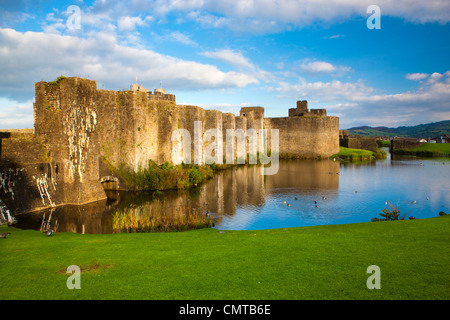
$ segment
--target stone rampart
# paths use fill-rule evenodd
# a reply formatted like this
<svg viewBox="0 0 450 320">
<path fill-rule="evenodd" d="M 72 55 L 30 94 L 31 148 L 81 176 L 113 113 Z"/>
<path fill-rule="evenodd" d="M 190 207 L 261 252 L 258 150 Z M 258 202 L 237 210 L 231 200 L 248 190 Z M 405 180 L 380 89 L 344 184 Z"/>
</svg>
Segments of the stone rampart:
<svg viewBox="0 0 450 320">
<path fill-rule="evenodd" d="M 348 148 L 357 149 L 362 149 L 367 150 L 374 151 L 378 150 L 378 145 L 375 137 L 362 137 L 358 135 L 350 135 L 348 130 L 340 130 L 339 132 L 339 136 L 340 146 Z"/>
<path fill-rule="evenodd" d="M 0 132 L 0 197 L 12 212 L 16 213 L 66 204 L 82 204 L 107 198 L 101 183 L 113 184 L 119 189 L 127 188 L 119 178 L 113 176 L 111 168 L 127 167 L 135 170 L 146 167 L 150 161 L 160 164 L 173 161 L 172 154 L 176 141 L 172 141 L 172 133 L 178 129 L 185 129 L 191 138 L 191 160 L 195 155 L 195 133 L 203 134 L 209 129 L 218 134 L 209 140 L 200 136 L 203 148 L 214 141 L 219 148 L 212 152 L 225 162 L 227 129 L 255 130 L 259 136 L 261 129 L 267 129 L 267 144 L 270 149 L 271 129 L 279 129 L 279 154 L 303 158 L 314 158 L 327 157 L 339 151 L 339 118 L 326 116 L 326 111 L 308 110 L 306 101 L 301 101 L 297 104 L 296 113 L 283 118 L 265 118 L 263 107 L 250 107 L 242 108 L 239 116 L 214 110 L 206 110 L 196 106 L 176 105 L 175 96 L 167 93 L 162 88 L 151 92 L 139 85 L 135 85 L 129 90 L 122 91 L 98 90 L 96 81 L 74 77 L 70 78 L 61 78 L 53 82 L 39 82 L 35 84 L 36 98 L 34 105 L 35 130 L 17 132 L 13 130 Z M 247 137 L 246 155 L 249 150 Z"/>
<path fill-rule="evenodd" d="M 422 145 L 426 143 L 427 142 L 419 142 L 419 139 L 413 138 L 393 138 L 391 141 L 391 152 L 392 152 L 396 150 L 413 148 Z"/>
</svg>

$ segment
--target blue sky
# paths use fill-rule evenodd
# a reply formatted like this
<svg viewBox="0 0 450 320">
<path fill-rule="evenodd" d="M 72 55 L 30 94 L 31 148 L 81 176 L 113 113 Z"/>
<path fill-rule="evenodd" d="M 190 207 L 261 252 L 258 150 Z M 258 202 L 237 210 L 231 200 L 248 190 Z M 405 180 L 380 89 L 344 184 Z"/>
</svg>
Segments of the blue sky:
<svg viewBox="0 0 450 320">
<path fill-rule="evenodd" d="M 308 100 L 310 108 L 326 108 L 329 115 L 339 116 L 341 129 L 363 125 L 396 127 L 450 119 L 450 2 L 437 0 L 424 1 L 306 0 L 187 0 L 71 1 L 0 1 L 0 128 L 33 128 L 34 82 L 51 81 L 60 75 L 83 77 L 96 80 L 99 89 L 119 90 L 128 88 L 138 77 L 139 83 L 152 90 L 162 84 L 167 91 L 176 95 L 178 104 L 190 104 L 237 114 L 242 106 L 263 106 L 267 117 L 285 117 L 298 100 Z M 381 29 L 368 29 L 366 22 L 371 15 L 366 9 L 374 4 L 380 8 Z M 81 10 L 76 17 L 68 8 L 74 4 Z M 70 28 L 70 22 L 79 21 L 79 28 Z"/>
</svg>

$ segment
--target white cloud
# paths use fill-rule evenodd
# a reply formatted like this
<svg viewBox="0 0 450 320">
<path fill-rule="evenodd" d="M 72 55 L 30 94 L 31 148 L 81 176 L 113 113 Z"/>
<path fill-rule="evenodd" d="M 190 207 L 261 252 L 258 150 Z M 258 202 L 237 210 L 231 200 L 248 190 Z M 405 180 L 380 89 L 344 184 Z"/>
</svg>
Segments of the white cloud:
<svg viewBox="0 0 450 320">
<path fill-rule="evenodd" d="M 427 81 L 428 84 L 433 84 L 439 81 L 444 76 L 445 75 L 435 72 L 431 74 Z"/>
<path fill-rule="evenodd" d="M 395 104 L 396 108 L 417 108 L 423 111 L 426 104 L 426 110 L 434 110 L 447 111 L 450 115 L 450 110 L 448 107 L 448 101 L 450 101 L 450 73 L 448 70 L 446 73 L 442 74 L 436 72 L 431 75 L 427 81 L 423 83 L 416 91 L 385 95 L 375 95 L 366 97 L 361 100 L 376 102 Z"/>
<path fill-rule="evenodd" d="M 12 24 L 13 25 L 17 24 L 22 23 L 29 20 L 37 18 L 32 14 L 23 12 L 23 7 L 29 7 L 32 9 L 31 12 L 38 9 L 42 5 L 39 1 L 25 0 L 1 0 L 0 21 L 0 27 L 5 27 Z"/>
<path fill-rule="evenodd" d="M 289 26 L 302 27 L 318 22 L 332 23 L 342 21 L 357 16 L 368 17 L 366 10 L 368 6 L 373 4 L 373 0 L 338 0 L 334 1 L 316 0 L 215 0 L 193 0 L 189 1 L 169 0 L 154 0 L 155 11 L 162 15 L 166 15 L 173 12 L 180 12 L 200 23 L 212 26 L 224 26 L 235 30 L 255 32 L 275 32 L 289 28 Z M 439 0 L 430 0 L 426 1 L 418 0 L 403 1 L 387 0 L 378 0 L 377 5 L 381 8 L 382 16 L 398 17 L 412 22 L 419 23 L 437 22 L 443 24 L 450 21 L 450 2 Z"/>
<path fill-rule="evenodd" d="M 302 69 L 309 72 L 332 72 L 337 70 L 337 67 L 336 67 L 330 63 L 322 61 L 314 61 L 312 62 L 303 62 L 301 66 Z"/>
<path fill-rule="evenodd" d="M 298 83 L 292 84 L 285 82 L 280 83 L 279 87 L 275 89 L 281 97 L 291 97 L 294 99 L 310 99 L 319 100 L 323 102 L 341 100 L 351 101 L 362 97 L 368 96 L 368 95 L 375 90 L 364 85 L 362 81 L 352 83 L 350 82 L 345 83 L 338 80 L 333 80 L 329 82 L 324 82 L 320 81 L 314 82 L 308 82 L 303 78 L 299 78 Z"/>
<path fill-rule="evenodd" d="M 275 78 L 273 74 L 265 70 L 263 70 L 253 63 L 239 51 L 228 49 L 219 49 L 219 50 L 200 53 L 202 55 L 206 57 L 219 60 L 224 62 L 234 67 L 239 71 L 251 75 L 257 79 L 267 82 L 273 81 Z"/>
<path fill-rule="evenodd" d="M 318 0 L 186 0 L 131 0 L 126 2 L 117 0 L 106 1 L 102 0 L 97 0 L 90 6 L 83 7 L 83 22 L 100 30 L 105 25 L 112 24 L 118 27 L 120 31 L 133 31 L 138 26 L 145 26 L 150 21 L 157 19 L 164 22 L 169 16 L 174 17 L 176 21 L 192 20 L 203 27 L 212 28 L 226 28 L 241 32 L 260 33 L 270 33 L 299 28 L 319 23 L 324 23 L 328 25 L 341 22 L 356 17 L 368 17 L 366 10 L 369 5 L 373 4 L 371 0 L 338 0 L 334 1 Z M 420 23 L 436 22 L 443 24 L 450 22 L 450 2 L 439 0 L 430 0 L 426 1 L 418 0 L 403 1 L 387 0 L 378 0 L 377 4 L 381 9 L 382 15 L 401 18 L 411 22 Z M 328 39 L 334 39 L 343 35 L 331 35 Z M 96 27 L 88 21 L 97 21 Z M 8 17 L 8 10 L 4 15 Z M 140 16 L 133 16 L 138 12 Z M 148 15 L 142 19 L 141 15 Z"/>
<path fill-rule="evenodd" d="M 229 23 L 229 19 L 224 17 L 218 16 L 211 14 L 198 11 L 192 11 L 186 14 L 186 18 L 193 20 L 200 24 L 202 27 L 211 28 L 227 27 Z"/>
<path fill-rule="evenodd" d="M 205 52 L 201 53 L 202 55 L 207 57 L 210 58 L 217 59 L 225 62 L 233 66 L 240 68 L 248 68 L 252 69 L 256 67 L 251 63 L 249 59 L 243 56 L 243 55 L 240 51 L 236 51 L 228 49 L 220 49 L 222 50 L 218 50 L 211 52 Z"/>
<path fill-rule="evenodd" d="M 297 65 L 288 67 L 288 62 L 279 63 L 275 66 L 284 72 L 269 72 L 262 70 L 246 56 L 246 52 L 229 49 L 211 50 L 200 54 L 206 57 L 224 62 L 231 66 L 231 71 L 224 71 L 214 65 L 215 60 L 209 64 L 183 60 L 140 47 L 145 42 L 138 30 L 157 20 L 158 26 L 163 25 L 170 19 L 178 23 L 195 22 L 205 28 L 227 28 L 241 32 L 267 33 L 293 29 L 324 22 L 328 25 L 354 17 L 367 17 L 366 9 L 372 2 L 368 0 L 338 0 L 331 2 L 323 0 L 196 0 L 110 1 L 98 0 L 91 6 L 83 6 L 82 19 L 82 31 L 77 33 L 66 31 L 64 10 L 48 14 L 42 26 L 44 33 L 34 32 L 17 32 L 11 29 L 0 29 L 0 96 L 14 99 L 14 106 L 34 96 L 34 83 L 41 80 L 52 80 L 61 75 L 88 77 L 109 89 L 123 89 L 138 76 L 141 82 L 150 88 L 162 79 L 169 90 L 213 88 L 217 89 L 243 87 L 263 81 L 281 83 L 275 90 L 281 96 L 293 99 L 299 98 L 318 101 L 338 107 L 349 119 L 358 115 L 363 119 L 375 119 L 373 110 L 379 110 L 382 115 L 379 120 L 388 119 L 388 108 L 405 111 L 400 117 L 411 117 L 422 110 L 436 108 L 435 115 L 448 116 L 450 73 L 411 73 L 406 75 L 407 79 L 418 82 L 416 90 L 392 95 L 375 94 L 375 90 L 362 82 L 330 81 L 307 81 L 302 78 L 290 84 L 288 78 L 297 77 L 300 70 L 313 77 L 330 76 L 334 78 L 352 69 L 328 61 L 310 60 L 297 61 Z M 380 0 L 377 4 L 381 8 L 382 16 L 392 16 L 418 23 L 448 23 L 450 19 L 450 2 L 437 0 L 423 1 L 396 1 Z M 188 35 L 188 28 L 177 31 L 167 29 L 161 39 L 191 46 L 200 46 Z M 18 15 L 16 6 L 12 0 L 7 2 L 15 8 L 6 7 L 7 12 L 0 12 L 0 17 L 7 16 L 8 11 Z M 360 112 L 348 116 L 345 112 L 351 107 L 355 110 L 367 110 L 367 115 Z M 329 39 L 339 38 L 344 35 L 330 33 Z M 32 2 L 19 0 L 23 4 Z"/>
<path fill-rule="evenodd" d="M 407 79 L 415 81 L 419 81 L 424 79 L 428 77 L 429 75 L 426 73 L 410 73 L 412 74 L 407 74 L 406 77 Z"/>
<path fill-rule="evenodd" d="M 309 82 L 302 78 L 295 83 L 282 82 L 275 88 L 270 88 L 278 93 L 278 97 L 293 100 L 300 100 L 304 99 L 320 103 L 325 103 L 331 112 L 337 112 L 340 118 L 341 128 L 346 128 L 357 125 L 390 125 L 394 126 L 405 125 L 413 125 L 436 121 L 436 119 L 445 120 L 450 119 L 449 103 L 450 99 L 450 70 L 442 74 L 437 72 L 426 76 L 410 74 L 409 78 L 427 80 L 421 82 L 419 87 L 415 90 L 393 94 L 377 94 L 375 88 L 367 87 L 362 81 L 354 82 L 343 82 L 336 80 L 325 82 Z M 313 103 L 310 107 L 315 108 Z"/>
<path fill-rule="evenodd" d="M 285 82 L 281 82 L 278 87 L 273 89 L 283 97 L 301 98 L 319 100 L 324 102 L 341 100 L 354 105 L 354 103 L 380 103 L 379 109 L 383 109 L 386 105 L 394 103 L 398 107 L 408 107 L 413 105 L 419 107 L 424 111 L 424 103 L 439 104 L 442 111 L 448 109 L 448 101 L 450 101 L 450 70 L 443 74 L 438 73 L 434 73 L 430 76 L 428 81 L 424 82 L 417 90 L 394 94 L 376 94 L 376 89 L 366 86 L 362 81 L 352 82 L 342 82 L 338 80 L 334 80 L 327 82 L 318 81 L 316 82 L 308 82 L 303 78 L 299 78 L 298 82 L 293 84 Z"/>
<path fill-rule="evenodd" d="M 326 36 L 322 38 L 325 39 L 335 39 L 340 38 L 345 36 L 341 34 L 337 34 L 339 35 Z"/>
<path fill-rule="evenodd" d="M 190 46 L 197 46 L 198 44 L 194 41 L 187 35 L 179 31 L 173 31 L 166 35 L 160 38 L 162 38 L 162 39 L 175 42 Z"/>
<path fill-rule="evenodd" d="M 328 25 L 341 22 L 356 17 L 368 17 L 366 10 L 368 6 L 373 4 L 372 0 L 338 0 L 334 1 L 318 0 L 178 0 L 132 0 L 128 1 L 112 0 L 108 1 L 98 0 L 90 6 L 83 7 L 83 22 L 100 30 L 105 25 L 114 24 L 122 31 L 132 31 L 138 26 L 145 26 L 150 20 L 157 19 L 164 22 L 169 17 L 175 17 L 176 21 L 192 20 L 203 27 L 212 28 L 226 28 L 241 32 L 260 33 L 270 33 L 299 28 L 319 23 L 324 23 Z M 435 22 L 443 24 L 450 22 L 450 1 L 430 0 L 426 1 L 418 0 L 403 1 L 387 0 L 378 0 L 377 4 L 381 9 L 382 15 L 401 18 L 414 23 L 422 23 Z M 0 17 L 8 18 L 10 13 L 16 16 L 18 12 L 12 11 L 5 11 Z M 343 35 L 332 35 L 328 39 L 333 39 Z M 96 26 L 88 21 L 98 21 Z M 140 14 L 144 15 L 148 14 L 146 18 L 141 18 Z M 139 16 L 133 16 L 139 12 Z"/>
<path fill-rule="evenodd" d="M 32 128 L 34 125 L 33 100 L 29 100 L 22 103 L 12 100 L 4 98 L 0 98 L 0 129 L 28 128 Z"/>
<path fill-rule="evenodd" d="M 2 76 L 0 80 L 0 96 L 7 97 L 20 101 L 27 100 L 34 96 L 34 83 L 43 80 L 51 81 L 60 75 L 88 77 L 96 80 L 107 88 L 116 90 L 126 88 L 138 76 L 142 83 L 151 87 L 153 83 L 157 84 L 162 80 L 170 90 L 243 87 L 259 82 L 253 75 L 237 71 L 223 72 L 213 65 L 188 61 L 161 54 L 151 50 L 130 47 L 120 44 L 114 34 L 102 33 L 91 33 L 88 38 L 80 38 L 71 36 L 38 32 L 18 32 L 12 29 L 0 29 L 0 72 Z"/>
<path fill-rule="evenodd" d="M 42 25 L 42 29 L 47 33 L 60 33 L 62 29 L 66 28 L 66 24 L 65 24 L 63 19 L 54 15 L 59 12 L 55 9 L 54 12 L 49 13 L 46 15 L 44 24 Z"/>
<path fill-rule="evenodd" d="M 149 22 L 154 20 L 154 18 L 150 16 L 148 16 L 143 19 L 139 16 L 134 17 L 124 16 L 119 18 L 118 23 L 118 27 L 119 31 L 133 31 L 138 26 L 147 26 Z"/>
<path fill-rule="evenodd" d="M 324 61 L 318 61 L 309 59 L 305 59 L 300 65 L 300 70 L 309 73 L 317 73 L 321 74 L 328 73 L 333 73 L 336 75 L 342 75 L 343 73 L 352 71 L 353 70 L 349 67 L 345 66 L 338 66 L 328 62 Z"/>
</svg>

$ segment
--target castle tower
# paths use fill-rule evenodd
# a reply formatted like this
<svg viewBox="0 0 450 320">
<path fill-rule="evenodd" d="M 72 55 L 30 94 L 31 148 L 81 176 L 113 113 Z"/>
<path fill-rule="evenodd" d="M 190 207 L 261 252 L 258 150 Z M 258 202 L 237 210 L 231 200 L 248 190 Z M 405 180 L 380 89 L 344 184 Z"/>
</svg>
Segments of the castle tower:
<svg viewBox="0 0 450 320">
<path fill-rule="evenodd" d="M 298 113 L 302 113 L 304 114 L 308 113 L 308 104 L 307 100 L 300 100 L 302 101 L 297 101 L 297 108 L 296 108 Z"/>
<path fill-rule="evenodd" d="M 302 116 L 300 117 L 313 116 L 326 116 L 326 109 L 313 109 L 309 110 L 308 108 L 308 104 L 307 100 L 299 100 L 298 102 L 297 100 L 297 104 L 296 108 L 293 108 L 289 109 L 289 117 Z"/>
<path fill-rule="evenodd" d="M 99 120 L 96 103 L 97 95 L 97 85 L 96 81 L 74 77 L 68 78 L 62 77 L 55 82 L 39 82 L 35 84 L 36 96 L 36 101 L 34 105 L 35 121 L 35 132 L 41 139 L 48 149 L 48 157 L 51 165 L 55 172 L 52 176 L 58 175 L 59 183 L 55 184 L 55 190 L 64 194 L 60 196 L 67 203 L 79 204 L 98 199 L 105 198 L 105 194 L 98 182 L 98 124 Z"/>
</svg>

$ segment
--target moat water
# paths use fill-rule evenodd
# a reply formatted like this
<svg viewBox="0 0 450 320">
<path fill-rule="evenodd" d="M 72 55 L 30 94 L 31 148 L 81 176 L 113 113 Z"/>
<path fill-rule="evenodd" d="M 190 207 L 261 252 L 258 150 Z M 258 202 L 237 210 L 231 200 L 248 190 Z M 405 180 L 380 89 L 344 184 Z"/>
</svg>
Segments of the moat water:
<svg viewBox="0 0 450 320">
<path fill-rule="evenodd" d="M 261 176 L 259 166 L 241 166 L 217 173 L 214 178 L 188 190 L 159 192 L 119 193 L 109 193 L 110 199 L 83 206 L 64 206 L 40 212 L 20 215 L 16 217 L 18 221 L 15 227 L 39 230 L 44 224 L 60 232 L 95 233 L 113 233 L 114 216 L 119 213 L 137 209 L 141 214 L 150 213 L 178 216 L 192 210 L 212 217 L 216 229 L 227 230 L 250 230 L 368 222 L 375 217 L 379 217 L 383 209 L 389 207 L 389 203 L 399 207 L 401 217 L 420 219 L 438 217 L 440 210 L 450 214 L 450 158 L 422 158 L 388 155 L 388 159 L 362 162 L 343 162 L 328 160 L 291 160 L 281 161 L 278 173 L 272 176 Z"/>
</svg>

